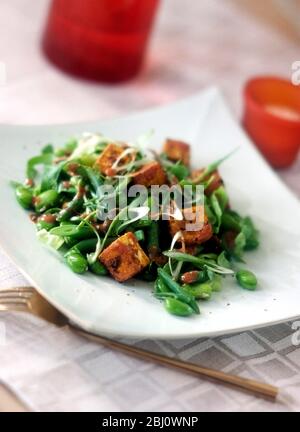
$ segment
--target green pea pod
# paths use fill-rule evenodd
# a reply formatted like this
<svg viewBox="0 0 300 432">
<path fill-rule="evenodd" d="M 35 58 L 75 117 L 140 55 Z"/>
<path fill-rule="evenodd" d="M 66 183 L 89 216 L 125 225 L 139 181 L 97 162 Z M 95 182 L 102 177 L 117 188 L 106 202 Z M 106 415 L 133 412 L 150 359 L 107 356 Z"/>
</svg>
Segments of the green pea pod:
<svg viewBox="0 0 300 432">
<path fill-rule="evenodd" d="M 107 275 L 108 273 L 108 272 L 105 266 L 98 260 L 88 266 L 91 272 L 97 275 Z"/>
<path fill-rule="evenodd" d="M 41 212 L 56 206 L 59 199 L 59 195 L 56 190 L 54 190 L 50 189 L 38 195 L 35 199 L 35 207 L 36 211 Z"/>
<path fill-rule="evenodd" d="M 195 313 L 191 306 L 181 301 L 171 297 L 169 297 L 164 300 L 164 304 L 167 311 L 171 314 L 178 316 L 185 317 L 190 316 Z"/>
<path fill-rule="evenodd" d="M 157 278 L 155 282 L 154 289 L 155 287 L 155 294 L 159 294 L 170 293 L 170 290 L 166 285 L 161 279 L 162 278 Z"/>
<path fill-rule="evenodd" d="M 25 209 L 30 209 L 32 206 L 32 202 L 33 196 L 32 191 L 28 188 L 25 187 L 21 185 L 15 189 L 16 198 L 19 204 Z"/>
<path fill-rule="evenodd" d="M 193 296 L 197 299 L 205 300 L 210 298 L 213 290 L 210 282 L 209 282 L 204 283 L 191 285 L 184 285 L 183 288 L 186 292 Z"/>
<path fill-rule="evenodd" d="M 172 277 L 166 272 L 162 269 L 158 269 L 158 274 L 162 281 L 165 283 L 168 288 L 176 294 L 179 300 L 191 306 L 195 313 L 200 314 L 199 307 L 193 296 L 188 293 L 186 293 L 178 283 L 172 279 Z"/>
<path fill-rule="evenodd" d="M 211 284 L 212 290 L 213 292 L 217 292 L 221 291 L 222 287 L 222 277 L 219 275 L 214 274 L 213 279 L 212 277 Z"/>
<path fill-rule="evenodd" d="M 244 269 L 240 269 L 235 275 L 238 283 L 241 287 L 246 289 L 249 290 L 255 290 L 258 282 L 256 277 L 255 274 L 250 271 Z"/>
<path fill-rule="evenodd" d="M 66 261 L 71 270 L 76 273 L 81 274 L 85 273 L 88 269 L 88 263 L 86 259 L 80 252 L 75 250 L 70 250 L 65 256 Z"/>
</svg>

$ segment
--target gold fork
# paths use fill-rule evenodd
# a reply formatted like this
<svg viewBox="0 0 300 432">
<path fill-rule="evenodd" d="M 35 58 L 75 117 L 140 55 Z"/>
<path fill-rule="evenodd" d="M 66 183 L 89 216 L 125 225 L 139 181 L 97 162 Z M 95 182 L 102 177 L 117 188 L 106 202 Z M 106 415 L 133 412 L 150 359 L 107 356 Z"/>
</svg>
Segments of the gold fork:
<svg viewBox="0 0 300 432">
<path fill-rule="evenodd" d="M 190 363 L 151 352 L 85 331 L 77 327 L 69 321 L 67 317 L 62 314 L 48 302 L 32 287 L 28 286 L 6 289 L 0 289 L 0 311 L 17 311 L 28 312 L 60 327 L 67 326 L 73 331 L 79 335 L 101 344 L 109 348 L 120 351 L 139 358 L 152 361 L 164 366 L 169 366 L 194 375 L 208 378 L 213 380 L 231 385 L 255 394 L 275 400 L 278 394 L 279 389 L 271 385 L 225 373 L 221 371 L 203 367 Z"/>
</svg>

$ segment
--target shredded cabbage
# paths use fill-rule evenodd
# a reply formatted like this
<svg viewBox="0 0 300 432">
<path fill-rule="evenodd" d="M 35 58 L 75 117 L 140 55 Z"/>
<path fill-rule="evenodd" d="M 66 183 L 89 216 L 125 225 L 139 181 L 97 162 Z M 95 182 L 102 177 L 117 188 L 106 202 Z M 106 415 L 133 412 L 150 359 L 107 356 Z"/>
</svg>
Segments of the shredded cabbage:
<svg viewBox="0 0 300 432">
<path fill-rule="evenodd" d="M 97 145 L 98 145 L 104 142 L 108 142 L 113 141 L 100 134 L 94 133 L 89 133 L 85 132 L 79 140 L 78 145 L 73 152 L 69 158 L 70 160 L 74 159 L 78 159 L 84 155 L 89 155 L 93 154 L 96 150 Z"/>
<path fill-rule="evenodd" d="M 45 245 L 56 250 L 58 250 L 64 243 L 64 238 L 56 235 L 52 234 L 45 229 L 44 229 L 37 231 L 36 235 L 37 235 L 38 240 L 42 242 Z"/>
</svg>

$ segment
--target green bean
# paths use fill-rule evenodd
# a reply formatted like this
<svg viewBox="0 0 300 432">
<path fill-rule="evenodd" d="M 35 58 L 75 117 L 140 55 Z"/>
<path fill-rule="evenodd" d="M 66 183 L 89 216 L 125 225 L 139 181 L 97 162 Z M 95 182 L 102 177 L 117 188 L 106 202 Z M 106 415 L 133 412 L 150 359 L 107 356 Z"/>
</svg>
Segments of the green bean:
<svg viewBox="0 0 300 432">
<path fill-rule="evenodd" d="M 108 272 L 105 266 L 98 260 L 88 266 L 91 272 L 97 275 L 106 275 Z"/>
<path fill-rule="evenodd" d="M 165 299 L 164 304 L 167 311 L 171 314 L 178 316 L 184 317 L 191 316 L 194 312 L 194 311 L 191 306 L 181 301 L 171 297 L 169 297 Z"/>
<path fill-rule="evenodd" d="M 172 278 L 169 274 L 162 269 L 158 269 L 158 274 L 161 280 L 165 283 L 167 287 L 177 295 L 179 300 L 184 302 L 191 306 L 195 313 L 199 314 L 199 309 L 198 305 L 193 296 L 185 292 L 179 284 L 175 281 Z"/>
<path fill-rule="evenodd" d="M 80 252 L 75 250 L 70 250 L 65 256 L 66 261 L 71 270 L 76 273 L 81 274 L 85 273 L 88 269 L 88 264 L 87 260 Z"/>
<path fill-rule="evenodd" d="M 50 189 L 38 195 L 35 199 L 35 207 L 38 212 L 41 212 L 56 206 L 57 203 L 59 198 L 59 195 L 56 190 Z"/>
<path fill-rule="evenodd" d="M 97 239 L 95 238 L 89 238 L 91 239 L 86 239 L 82 240 L 75 244 L 73 248 L 76 248 L 80 253 L 84 254 L 89 253 L 94 251 L 97 243 Z"/>
<path fill-rule="evenodd" d="M 32 206 L 32 202 L 33 196 L 32 192 L 29 188 L 19 185 L 15 190 L 16 198 L 19 204 L 25 209 L 30 209 Z"/>
<path fill-rule="evenodd" d="M 248 270 L 242 269 L 236 272 L 236 278 L 239 285 L 244 288 L 248 290 L 255 290 L 257 286 L 257 279 L 255 275 L 255 274 Z"/>
<path fill-rule="evenodd" d="M 51 234 L 57 235 L 63 237 L 70 237 L 74 240 L 78 240 L 88 239 L 94 237 L 95 233 L 94 232 L 88 225 L 80 226 L 72 224 L 68 223 L 70 224 L 64 224 L 59 226 L 52 229 L 50 230 Z"/>
<path fill-rule="evenodd" d="M 75 213 L 81 209 L 83 204 L 83 198 L 78 196 L 79 195 L 75 195 L 73 199 L 70 201 L 65 209 L 62 209 L 58 215 L 58 221 L 66 221 L 70 219 L 73 215 Z"/>
</svg>

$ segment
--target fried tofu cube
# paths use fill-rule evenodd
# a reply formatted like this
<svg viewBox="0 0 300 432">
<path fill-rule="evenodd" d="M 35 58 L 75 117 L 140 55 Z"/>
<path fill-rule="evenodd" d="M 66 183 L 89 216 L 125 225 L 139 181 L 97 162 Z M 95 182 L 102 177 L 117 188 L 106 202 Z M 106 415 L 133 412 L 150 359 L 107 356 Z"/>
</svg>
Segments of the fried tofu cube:
<svg viewBox="0 0 300 432">
<path fill-rule="evenodd" d="M 211 238 L 213 234 L 213 230 L 211 225 L 209 222 L 204 210 L 204 206 L 193 206 L 193 207 L 182 210 L 183 217 L 182 221 L 174 218 L 169 219 L 169 230 L 172 237 L 179 231 L 182 231 L 184 240 L 186 245 L 196 245 L 201 244 L 205 242 Z"/>
<path fill-rule="evenodd" d="M 120 237 L 111 244 L 100 254 L 99 258 L 101 262 L 108 270 L 115 280 L 123 282 L 131 278 L 143 270 L 151 262 L 140 246 L 134 234 L 129 232 Z"/>
<path fill-rule="evenodd" d="M 101 173 L 110 176 L 115 174 L 112 169 L 113 164 L 114 164 L 124 151 L 126 147 L 113 143 L 109 143 L 105 148 L 101 154 L 97 159 L 95 163 L 95 167 L 98 168 Z M 126 164 L 126 160 L 122 161 Z M 126 156 L 124 159 L 127 159 Z"/>
<path fill-rule="evenodd" d="M 137 185 L 143 185 L 149 187 L 152 185 L 156 185 L 160 186 L 166 184 L 167 180 L 166 175 L 162 166 L 158 162 L 154 161 L 147 164 L 137 171 L 132 177 L 133 183 Z"/>
<path fill-rule="evenodd" d="M 164 144 L 163 151 L 171 161 L 181 161 L 183 164 L 188 166 L 190 161 L 190 145 L 182 141 L 170 139 L 167 139 Z"/>
<path fill-rule="evenodd" d="M 221 186 L 224 184 L 223 180 L 218 170 L 216 170 L 204 178 L 204 182 L 210 180 L 210 182 L 209 186 L 205 189 L 205 194 L 209 196 L 216 190 Z M 193 180 L 197 180 L 201 175 L 204 171 L 204 169 L 200 169 L 192 171 L 191 175 L 191 179 Z"/>
</svg>

